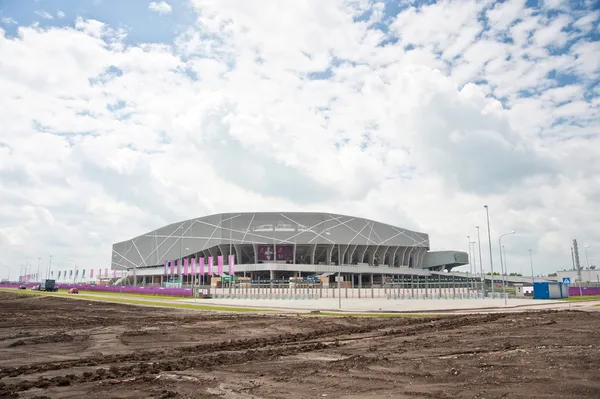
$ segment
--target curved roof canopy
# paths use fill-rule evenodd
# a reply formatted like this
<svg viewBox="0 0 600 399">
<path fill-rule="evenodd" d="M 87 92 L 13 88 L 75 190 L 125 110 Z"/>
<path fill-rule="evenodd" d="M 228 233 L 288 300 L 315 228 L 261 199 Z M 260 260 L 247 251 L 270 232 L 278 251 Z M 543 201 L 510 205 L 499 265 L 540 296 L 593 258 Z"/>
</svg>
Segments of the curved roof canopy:
<svg viewBox="0 0 600 399">
<path fill-rule="evenodd" d="M 113 245 L 113 264 L 120 264 L 124 266 L 160 265 L 166 260 L 174 259 L 191 254 L 222 244 L 295 244 L 299 245 L 314 244 L 327 244 L 420 247 L 429 248 L 428 234 L 416 232 L 367 219 L 343 215 L 326 213 L 290 212 L 286 213 L 270 212 L 266 213 L 231 213 L 211 215 L 171 224 L 140 236 Z"/>
</svg>

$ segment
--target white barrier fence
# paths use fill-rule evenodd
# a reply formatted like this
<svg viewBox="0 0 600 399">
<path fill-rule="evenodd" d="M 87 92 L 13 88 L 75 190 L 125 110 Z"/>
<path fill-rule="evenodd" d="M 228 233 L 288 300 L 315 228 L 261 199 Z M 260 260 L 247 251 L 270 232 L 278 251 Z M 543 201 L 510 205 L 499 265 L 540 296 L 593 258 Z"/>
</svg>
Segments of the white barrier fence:
<svg viewBox="0 0 600 399">
<path fill-rule="evenodd" d="M 481 290 L 471 287 L 456 286 L 452 287 L 445 286 L 439 287 L 405 287 L 395 286 L 387 287 L 353 288 L 323 287 L 318 286 L 310 287 L 278 286 L 258 286 L 254 285 L 246 287 L 233 285 L 229 287 L 220 288 L 200 289 L 198 293 L 209 293 L 212 298 L 237 299 L 305 299 L 336 298 L 340 297 L 345 298 L 413 299 L 481 299 L 490 295 L 485 296 Z M 500 293 L 494 296 L 500 297 Z"/>
</svg>

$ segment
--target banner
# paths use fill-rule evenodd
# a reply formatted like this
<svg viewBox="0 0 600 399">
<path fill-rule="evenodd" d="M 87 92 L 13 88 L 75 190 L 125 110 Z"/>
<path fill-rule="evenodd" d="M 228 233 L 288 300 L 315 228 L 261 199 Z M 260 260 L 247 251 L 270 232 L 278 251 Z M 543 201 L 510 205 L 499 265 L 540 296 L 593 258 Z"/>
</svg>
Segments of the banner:
<svg viewBox="0 0 600 399">
<path fill-rule="evenodd" d="M 101 269 L 100 267 L 98 270 L 98 277 L 96 278 L 100 279 L 102 278 Z"/>
<path fill-rule="evenodd" d="M 294 259 L 294 246 L 292 245 L 277 245 L 276 248 L 276 260 L 279 261 L 293 261 Z"/>
<path fill-rule="evenodd" d="M 223 257 L 224 256 L 220 255 L 218 256 L 217 257 L 217 275 L 221 276 L 223 273 Z"/>
<path fill-rule="evenodd" d="M 108 268 L 105 268 L 105 278 L 108 278 Z"/>
<path fill-rule="evenodd" d="M 205 273 L 205 261 L 204 257 L 200 257 L 202 258 L 199 258 L 199 274 L 203 276 Z"/>
<path fill-rule="evenodd" d="M 116 279 L 117 277 L 117 270 L 115 269 L 113 269 L 113 279 Z"/>
<path fill-rule="evenodd" d="M 192 258 L 191 261 L 191 274 L 193 275 L 197 274 L 194 272 L 196 272 L 195 268 L 196 258 Z"/>
<path fill-rule="evenodd" d="M 174 274 L 174 262 L 176 261 L 172 260 L 170 262 L 170 272 L 171 278 Z"/>
<path fill-rule="evenodd" d="M 189 262 L 188 258 L 185 258 L 183 264 L 184 265 L 183 270 L 183 274 L 187 276 L 188 274 L 188 270 Z"/>
<path fill-rule="evenodd" d="M 181 267 L 182 259 L 178 259 L 177 262 L 177 276 L 180 276 L 181 274 Z"/>
<path fill-rule="evenodd" d="M 257 248 L 257 253 L 258 251 L 257 257 L 258 261 L 273 261 L 274 259 L 274 246 L 272 245 L 258 245 Z"/>
<path fill-rule="evenodd" d="M 85 271 L 87 270 L 83 269 L 82 272 L 82 278 L 85 278 Z"/>
<path fill-rule="evenodd" d="M 166 276 L 168 275 L 168 261 L 165 261 L 164 264 L 164 271 L 163 275 Z"/>
<path fill-rule="evenodd" d="M 208 258 L 208 274 L 212 276 L 213 274 L 213 258 L 214 257 L 210 256 Z"/>
<path fill-rule="evenodd" d="M 90 279 L 92 279 L 94 274 L 94 269 L 90 269 Z"/>
<path fill-rule="evenodd" d="M 234 256 L 233 254 L 228 256 L 229 273 L 230 275 L 234 275 L 235 271 L 235 254 Z"/>
</svg>

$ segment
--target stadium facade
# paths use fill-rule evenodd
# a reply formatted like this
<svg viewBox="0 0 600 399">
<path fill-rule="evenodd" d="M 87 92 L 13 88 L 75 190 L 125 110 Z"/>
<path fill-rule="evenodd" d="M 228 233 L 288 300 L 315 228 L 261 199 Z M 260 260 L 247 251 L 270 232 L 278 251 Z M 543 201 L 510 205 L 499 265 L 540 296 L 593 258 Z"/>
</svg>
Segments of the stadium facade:
<svg viewBox="0 0 600 399">
<path fill-rule="evenodd" d="M 113 245 L 112 254 L 112 269 L 130 269 L 136 283 L 163 283 L 176 275 L 178 281 L 188 282 L 197 280 L 199 274 L 232 274 L 264 280 L 275 280 L 301 276 L 316 275 L 324 276 L 341 273 L 345 280 L 373 282 L 374 276 L 417 275 L 428 275 L 432 271 L 450 270 L 455 267 L 468 264 L 468 254 L 461 251 L 430 251 L 428 234 L 413 231 L 366 219 L 338 214 L 293 212 L 285 213 L 269 212 L 265 213 L 227 213 L 211 215 L 171 224 L 139 236 Z M 212 270 L 208 264 L 210 259 Z"/>
</svg>

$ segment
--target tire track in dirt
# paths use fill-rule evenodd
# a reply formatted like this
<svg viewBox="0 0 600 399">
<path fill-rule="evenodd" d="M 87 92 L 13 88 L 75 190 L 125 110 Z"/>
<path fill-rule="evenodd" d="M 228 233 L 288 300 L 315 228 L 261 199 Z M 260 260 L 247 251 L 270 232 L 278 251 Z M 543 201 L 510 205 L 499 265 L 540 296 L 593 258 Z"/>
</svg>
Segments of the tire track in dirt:
<svg viewBox="0 0 600 399">
<path fill-rule="evenodd" d="M 398 320 L 388 320 L 369 325 L 359 326 L 339 326 L 303 333 L 281 334 L 275 337 L 225 341 L 215 344 L 204 344 L 193 347 L 178 348 L 165 354 L 165 351 L 109 356 L 99 359 L 86 359 L 10 369 L 0 370 L 0 375 L 13 377 L 84 366 L 98 366 L 118 363 L 121 366 L 113 365 L 107 368 L 97 368 L 96 373 L 86 372 L 79 375 L 71 374 L 49 378 L 41 377 L 33 381 L 25 380 L 15 384 L 5 384 L 4 388 L 17 392 L 35 388 L 47 388 L 53 386 L 62 386 L 106 379 L 136 377 L 147 374 L 156 374 L 172 371 L 181 371 L 193 368 L 210 369 L 214 367 L 250 362 L 267 361 L 278 358 L 296 355 L 300 353 L 316 351 L 340 345 L 340 341 L 366 339 L 353 335 L 366 333 L 376 330 L 386 330 L 367 338 L 377 338 L 402 335 L 409 336 L 430 330 L 440 331 L 458 328 L 477 323 L 495 321 L 505 316 L 500 314 L 495 314 L 484 317 L 478 316 L 457 316 L 446 319 L 404 319 L 402 328 L 397 329 Z M 350 363 L 364 362 L 369 359 L 363 356 L 351 358 Z M 150 354 L 155 359 L 160 358 L 156 361 L 150 361 Z"/>
</svg>

